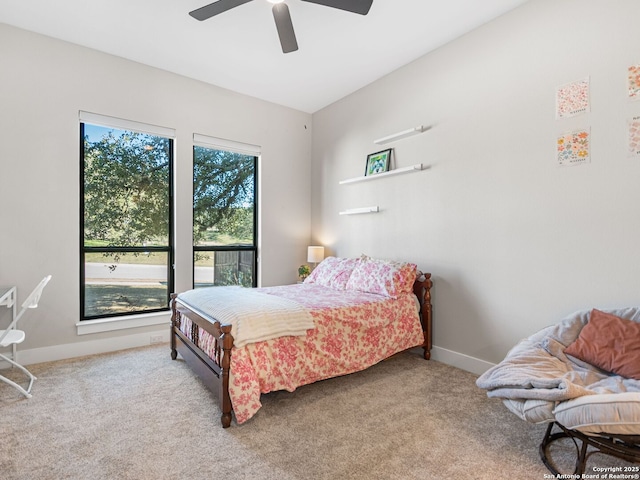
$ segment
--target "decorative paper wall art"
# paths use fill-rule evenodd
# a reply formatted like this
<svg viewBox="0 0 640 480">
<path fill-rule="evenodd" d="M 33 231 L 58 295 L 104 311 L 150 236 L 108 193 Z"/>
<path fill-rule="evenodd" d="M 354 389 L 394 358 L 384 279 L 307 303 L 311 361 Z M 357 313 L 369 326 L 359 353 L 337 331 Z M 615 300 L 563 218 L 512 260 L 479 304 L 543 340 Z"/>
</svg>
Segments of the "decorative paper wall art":
<svg viewBox="0 0 640 480">
<path fill-rule="evenodd" d="M 590 129 L 582 129 L 576 131 L 563 134 L 557 138 L 557 161 L 560 166 L 576 165 L 590 163 Z"/>
<path fill-rule="evenodd" d="M 628 90 L 629 98 L 633 100 L 640 100 L 640 64 L 628 67 Z"/>
<path fill-rule="evenodd" d="M 590 111 L 589 89 L 589 77 L 556 88 L 556 119 L 572 117 L 581 114 L 586 113 Z"/>
<path fill-rule="evenodd" d="M 640 116 L 631 118 L 627 121 L 628 129 L 628 153 L 630 157 L 640 158 Z"/>
</svg>

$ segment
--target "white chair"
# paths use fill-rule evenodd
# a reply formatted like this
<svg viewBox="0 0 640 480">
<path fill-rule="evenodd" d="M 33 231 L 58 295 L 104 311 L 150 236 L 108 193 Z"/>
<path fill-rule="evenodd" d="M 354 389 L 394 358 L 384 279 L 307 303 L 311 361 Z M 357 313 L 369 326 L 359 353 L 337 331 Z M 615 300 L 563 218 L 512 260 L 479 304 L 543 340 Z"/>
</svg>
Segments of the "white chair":
<svg viewBox="0 0 640 480">
<path fill-rule="evenodd" d="M 47 275 L 38 285 L 25 300 L 19 313 L 12 321 L 6 330 L 0 330 L 0 347 L 8 347 L 23 342 L 26 336 L 24 331 L 16 329 L 17 322 L 29 308 L 36 308 L 44 288 L 51 278 L 51 275 Z M 4 355 L 0 353 L 0 358 L 19 368 L 30 378 L 29 386 L 26 390 L 21 386 L 5 377 L 0 374 L 0 380 L 14 387 L 28 398 L 32 397 L 30 392 L 34 381 L 36 377 L 20 364 Z"/>
</svg>

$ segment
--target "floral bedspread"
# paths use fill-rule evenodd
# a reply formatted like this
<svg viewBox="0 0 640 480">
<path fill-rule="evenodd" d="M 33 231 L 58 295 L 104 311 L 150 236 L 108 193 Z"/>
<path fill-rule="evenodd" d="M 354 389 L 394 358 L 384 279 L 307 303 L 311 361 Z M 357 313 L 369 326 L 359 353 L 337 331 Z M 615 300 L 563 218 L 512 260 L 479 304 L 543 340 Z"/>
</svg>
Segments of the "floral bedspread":
<svg viewBox="0 0 640 480">
<path fill-rule="evenodd" d="M 404 294 L 396 298 L 348 290 L 337 290 L 314 284 L 298 284 L 285 286 L 260 288 L 259 291 L 293 300 L 308 308 L 314 319 L 315 328 L 308 330 L 305 337 L 283 337 L 246 345 L 232 350 L 229 391 L 237 422 L 241 424 L 251 418 L 261 407 L 260 394 L 280 390 L 292 391 L 302 385 L 363 370 L 396 353 L 423 344 L 424 338 L 416 304 L 416 297 L 412 294 Z M 200 348 L 213 358 L 213 339 L 205 330 L 199 329 Z M 190 337 L 191 322 L 183 316 L 181 327 L 182 332 Z"/>
</svg>

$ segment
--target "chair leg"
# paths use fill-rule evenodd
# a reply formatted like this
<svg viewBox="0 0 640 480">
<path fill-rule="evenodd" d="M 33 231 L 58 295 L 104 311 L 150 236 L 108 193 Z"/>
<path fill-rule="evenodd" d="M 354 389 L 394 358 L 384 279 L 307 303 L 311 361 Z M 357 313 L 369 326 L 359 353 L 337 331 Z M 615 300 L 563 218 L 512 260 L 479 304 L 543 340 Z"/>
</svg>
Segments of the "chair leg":
<svg viewBox="0 0 640 480">
<path fill-rule="evenodd" d="M 547 468 L 554 474 L 554 478 L 567 478 L 571 477 L 582 478 L 588 458 L 595 453 L 610 455 L 634 463 L 640 463 L 640 436 L 616 435 L 608 434 L 590 435 L 574 430 L 569 429 L 557 422 L 551 422 L 539 447 L 540 457 Z M 548 450 L 552 443 L 563 438 L 569 438 L 574 443 L 576 450 L 576 465 L 573 474 L 561 474 L 554 466 Z M 552 433 L 553 426 L 559 427 L 560 431 Z"/>
<path fill-rule="evenodd" d="M 26 368 L 2 354 L 0 354 L 0 358 L 6 361 L 12 365 L 18 368 L 26 374 L 30 378 L 29 386 L 25 389 L 16 383 L 12 381 L 1 375 L 0 376 L 0 380 L 12 386 L 22 393 L 25 397 L 30 398 L 33 396 L 30 393 L 33 383 L 37 378 L 32 374 Z"/>
</svg>

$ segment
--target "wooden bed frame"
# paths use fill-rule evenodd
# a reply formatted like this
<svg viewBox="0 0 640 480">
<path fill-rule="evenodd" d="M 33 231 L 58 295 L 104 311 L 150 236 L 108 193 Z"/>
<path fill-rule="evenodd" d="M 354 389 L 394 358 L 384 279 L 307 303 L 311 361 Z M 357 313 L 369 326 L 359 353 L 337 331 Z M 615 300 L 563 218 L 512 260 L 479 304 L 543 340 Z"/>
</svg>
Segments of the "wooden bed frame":
<svg viewBox="0 0 640 480">
<path fill-rule="evenodd" d="M 177 294 L 171 293 L 172 316 L 170 329 L 171 357 L 174 361 L 179 353 L 192 370 L 199 376 L 204 383 L 216 396 L 222 411 L 221 420 L 223 428 L 229 427 L 232 420 L 232 406 L 229 393 L 229 376 L 233 338 L 231 334 L 231 325 L 222 325 L 217 321 L 208 320 L 195 312 L 177 298 Z M 424 359 L 430 359 L 430 351 L 432 347 L 431 332 L 432 334 L 431 273 L 424 273 L 414 282 L 413 290 L 420 303 L 420 315 L 424 336 L 424 342 L 421 346 L 424 350 Z M 198 347 L 199 340 L 198 327 L 202 328 L 215 338 L 215 356 L 211 358 Z M 191 335 L 194 340 L 190 340 L 180 329 L 181 316 L 185 316 L 191 320 L 193 325 Z"/>
</svg>

